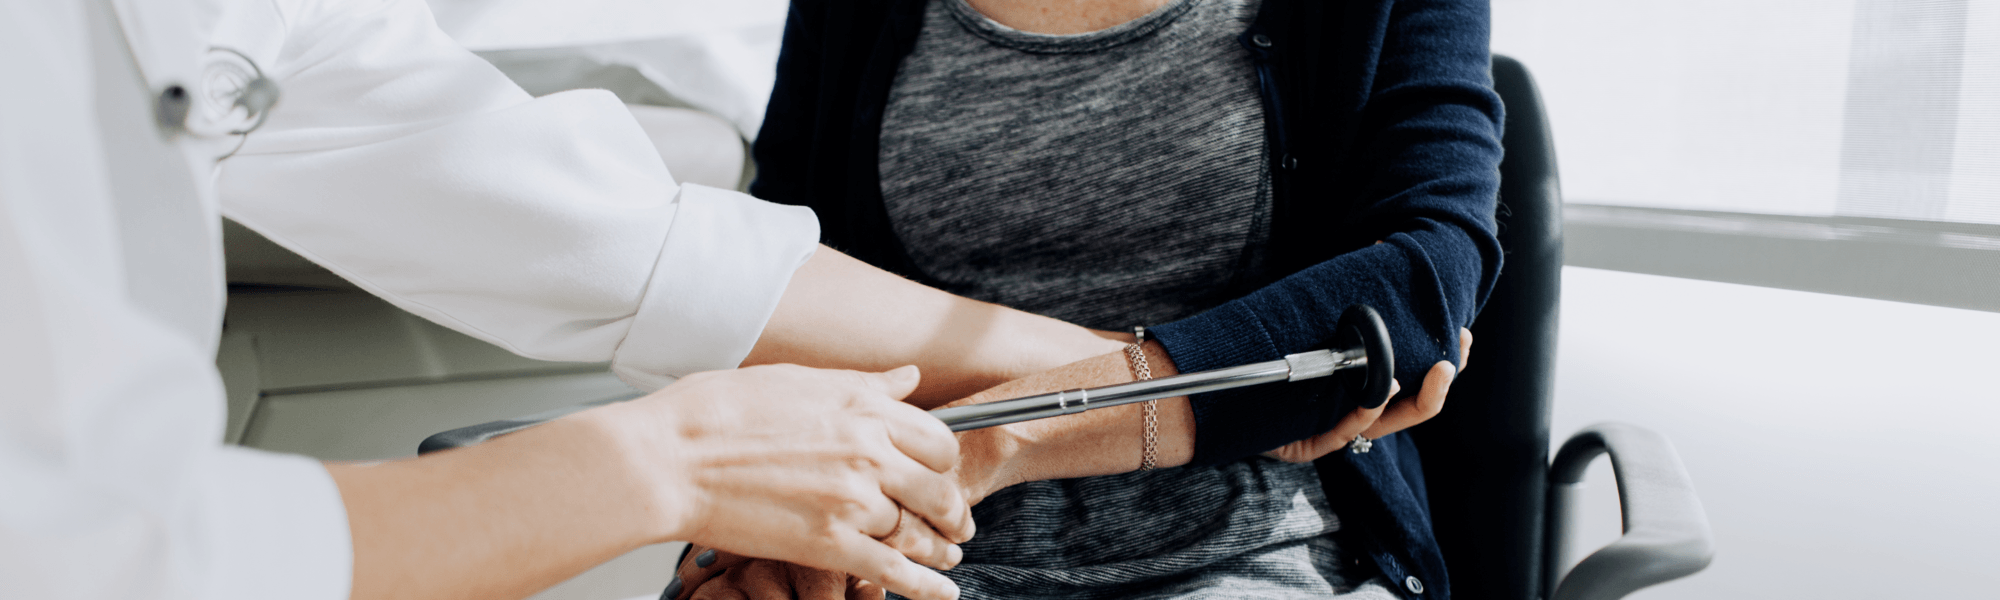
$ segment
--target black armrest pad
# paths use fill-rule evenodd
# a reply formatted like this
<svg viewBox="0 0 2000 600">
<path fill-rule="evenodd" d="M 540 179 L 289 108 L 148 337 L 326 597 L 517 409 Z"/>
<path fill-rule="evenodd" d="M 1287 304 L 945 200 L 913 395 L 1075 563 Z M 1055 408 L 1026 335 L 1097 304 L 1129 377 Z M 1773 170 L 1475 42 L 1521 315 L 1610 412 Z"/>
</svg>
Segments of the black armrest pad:
<svg viewBox="0 0 2000 600">
<path fill-rule="evenodd" d="M 438 451 L 474 445 L 498 436 L 529 428 L 551 420 L 589 408 L 633 399 L 644 395 L 635 393 L 547 411 L 514 419 L 500 420 L 450 430 L 429 436 L 421 442 L 418 451 L 419 455 Z"/>
</svg>

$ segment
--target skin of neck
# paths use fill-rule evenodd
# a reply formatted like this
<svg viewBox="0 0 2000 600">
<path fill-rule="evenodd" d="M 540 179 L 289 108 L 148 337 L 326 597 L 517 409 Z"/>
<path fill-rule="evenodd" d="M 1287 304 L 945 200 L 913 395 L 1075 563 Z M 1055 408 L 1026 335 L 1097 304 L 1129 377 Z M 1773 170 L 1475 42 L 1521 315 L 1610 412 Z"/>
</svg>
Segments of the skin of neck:
<svg viewBox="0 0 2000 600">
<path fill-rule="evenodd" d="M 972 7 L 996 22 L 1024 32 L 1054 35 L 1073 35 L 1103 30 L 1141 17 L 1167 4 L 1171 0 L 967 0 Z"/>
</svg>

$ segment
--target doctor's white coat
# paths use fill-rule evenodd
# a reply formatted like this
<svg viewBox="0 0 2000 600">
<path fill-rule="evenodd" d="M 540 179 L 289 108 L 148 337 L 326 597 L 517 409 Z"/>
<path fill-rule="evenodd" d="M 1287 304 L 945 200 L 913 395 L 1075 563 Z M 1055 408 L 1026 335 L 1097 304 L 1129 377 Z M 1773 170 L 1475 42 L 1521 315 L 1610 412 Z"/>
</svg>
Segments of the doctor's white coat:
<svg viewBox="0 0 2000 600">
<path fill-rule="evenodd" d="M 0 598 L 345 598 L 352 561 L 344 511 L 332 481 L 315 461 L 220 445 L 224 401 L 212 364 L 224 296 L 218 214 L 225 214 L 407 310 L 524 355 L 548 360 L 611 361 L 621 378 L 654 389 L 690 372 L 734 367 L 748 354 L 794 270 L 816 249 L 817 224 L 808 210 L 764 203 L 730 191 L 676 184 L 627 110 L 608 92 L 580 90 L 534 99 L 437 30 L 422 0 L 118 0 L 0 3 L 0 243 Z M 163 138 L 152 125 L 151 95 L 167 83 L 188 83 L 198 115 L 228 111 L 205 62 L 238 53 L 278 84 L 284 94 L 261 128 L 248 135 Z"/>
</svg>

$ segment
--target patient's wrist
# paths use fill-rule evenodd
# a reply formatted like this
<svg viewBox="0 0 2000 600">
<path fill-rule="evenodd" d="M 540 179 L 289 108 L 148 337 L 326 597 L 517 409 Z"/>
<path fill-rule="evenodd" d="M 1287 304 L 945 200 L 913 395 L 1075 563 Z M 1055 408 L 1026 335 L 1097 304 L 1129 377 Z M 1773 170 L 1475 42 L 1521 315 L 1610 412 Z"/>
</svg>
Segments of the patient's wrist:
<svg viewBox="0 0 2000 600">
<path fill-rule="evenodd" d="M 1139 469 L 1144 444 L 1142 406 L 1135 404 L 1049 419 L 1021 422 L 973 432 L 981 435 L 977 442 L 992 447 L 985 451 L 1004 460 L 1004 479 L 987 493 L 1021 482 L 1121 473 Z M 1123 342 L 1107 338 L 1112 350 L 1014 384 L 983 393 L 974 401 L 985 402 L 1012 396 L 1068 389 L 1097 387 L 1134 381 L 1136 377 Z M 1156 457 L 1159 468 L 1185 465 L 1191 457 L 1195 426 L 1187 397 L 1160 399 Z M 1179 374 L 1175 364 L 1157 341 L 1141 346 L 1155 378 Z"/>
<path fill-rule="evenodd" d="M 1021 472 L 1025 465 L 1022 456 L 1028 445 L 1005 427 L 994 427 L 959 434 L 960 448 L 960 460 L 956 472 L 961 489 L 966 495 L 968 502 L 975 505 L 993 493 L 1015 484 L 1033 479 Z"/>
</svg>

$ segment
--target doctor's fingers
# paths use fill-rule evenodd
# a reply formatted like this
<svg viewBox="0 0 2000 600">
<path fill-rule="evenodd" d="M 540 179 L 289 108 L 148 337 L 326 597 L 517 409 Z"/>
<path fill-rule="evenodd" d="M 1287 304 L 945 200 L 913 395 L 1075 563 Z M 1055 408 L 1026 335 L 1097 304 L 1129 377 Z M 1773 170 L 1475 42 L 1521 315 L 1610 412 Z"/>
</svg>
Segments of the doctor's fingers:
<svg viewBox="0 0 2000 600">
<path fill-rule="evenodd" d="M 928 525 L 919 517 L 906 511 L 897 529 L 887 536 L 879 538 L 882 542 L 915 562 L 940 570 L 948 570 L 956 566 L 962 559 L 962 549 Z"/>
<path fill-rule="evenodd" d="M 886 464 L 881 472 L 881 493 L 898 503 L 912 513 L 905 521 L 888 521 L 879 529 L 863 529 L 867 533 L 878 536 L 894 534 L 899 523 L 902 528 L 934 529 L 951 542 L 963 542 L 971 539 L 976 530 L 968 503 L 959 485 L 952 476 L 929 471 L 905 458 L 902 465 Z"/>
<path fill-rule="evenodd" d="M 842 535 L 834 556 L 828 556 L 828 567 L 877 584 L 888 591 L 916 600 L 956 600 L 959 593 L 957 586 L 949 579 L 906 558 L 899 552 L 879 540 L 858 533 Z"/>
<path fill-rule="evenodd" d="M 926 442 L 937 446 L 936 450 L 948 450 L 953 460 L 940 470 L 932 464 L 918 462 L 913 455 L 879 457 L 881 492 L 910 510 L 925 523 L 952 541 L 961 542 L 971 539 L 975 528 L 964 493 L 954 477 L 948 473 L 956 458 L 957 448 L 956 440 L 942 423 L 920 409 L 900 403 L 896 406 L 884 408 L 884 414 L 903 423 L 888 423 L 896 450 L 909 453 L 907 440 L 936 433 L 943 439 Z M 872 531 L 878 534 L 886 534 L 892 530 L 886 528 Z"/>
<path fill-rule="evenodd" d="M 1422 389 L 1416 396 L 1395 401 L 1390 404 L 1383 416 L 1360 435 L 1369 439 L 1376 439 L 1422 423 L 1440 414 L 1444 408 L 1449 389 L 1458 372 L 1457 367 L 1448 361 L 1440 361 L 1433 366 L 1426 375 Z"/>
<path fill-rule="evenodd" d="M 870 401 L 866 409 L 882 420 L 894 447 L 936 472 L 942 473 L 950 470 L 956 465 L 959 454 L 959 446 L 957 438 L 944 423 L 924 410 L 892 398 Z"/>
</svg>

